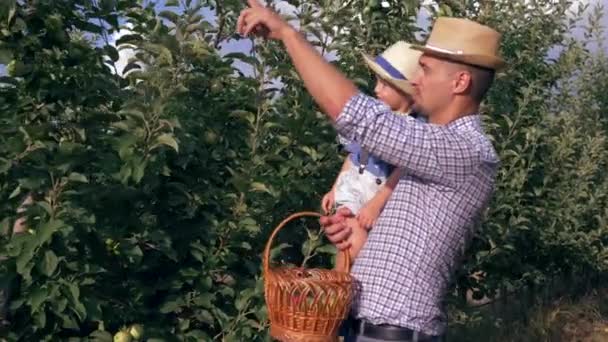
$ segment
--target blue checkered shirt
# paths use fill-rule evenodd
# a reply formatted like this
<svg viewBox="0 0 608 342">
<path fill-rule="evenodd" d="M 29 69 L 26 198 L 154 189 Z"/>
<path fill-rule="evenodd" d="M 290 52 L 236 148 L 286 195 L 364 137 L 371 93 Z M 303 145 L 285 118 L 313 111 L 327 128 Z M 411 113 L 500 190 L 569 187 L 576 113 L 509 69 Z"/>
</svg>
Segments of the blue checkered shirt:
<svg viewBox="0 0 608 342">
<path fill-rule="evenodd" d="M 471 236 L 476 222 L 488 204 L 493 191 L 499 161 L 495 150 L 482 130 L 480 115 L 467 115 L 443 126 L 420 122 L 410 117 L 398 117 L 382 102 L 361 93 L 350 99 L 335 123 L 338 132 L 348 138 L 356 140 L 371 153 L 388 162 L 404 169 L 404 174 L 370 233 L 367 241 L 354 263 L 352 273 L 356 281 L 357 293 L 353 309 L 355 317 L 369 321 L 374 324 L 390 324 L 408 328 L 432 335 L 441 335 L 446 331 L 447 317 L 444 300 L 456 269 Z"/>
</svg>

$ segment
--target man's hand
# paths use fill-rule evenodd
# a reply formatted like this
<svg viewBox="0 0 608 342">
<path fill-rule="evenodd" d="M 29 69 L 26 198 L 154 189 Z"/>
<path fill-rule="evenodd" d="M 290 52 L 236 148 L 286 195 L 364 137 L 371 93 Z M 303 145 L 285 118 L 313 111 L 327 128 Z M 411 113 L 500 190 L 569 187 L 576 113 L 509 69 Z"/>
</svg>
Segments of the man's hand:
<svg viewBox="0 0 608 342">
<path fill-rule="evenodd" d="M 324 216 L 320 218 L 320 224 L 322 225 L 328 239 L 340 250 L 344 250 L 350 247 L 350 244 L 347 240 L 352 233 L 351 228 L 346 225 L 346 219 L 353 216 L 352 212 L 347 208 L 340 208 L 334 215 L 328 216 Z"/>
<path fill-rule="evenodd" d="M 248 0 L 248 4 L 250 8 L 245 9 L 241 12 L 237 22 L 237 32 L 246 37 L 251 34 L 262 35 L 268 38 L 279 40 L 283 38 L 284 33 L 292 27 L 286 22 L 275 12 L 265 7 L 257 0 Z"/>
<path fill-rule="evenodd" d="M 381 210 L 381 206 L 380 206 L 372 200 L 372 201 L 366 203 L 364 207 L 358 212 L 357 218 L 361 227 L 367 230 L 371 229 L 375 223 L 380 214 Z"/>
<path fill-rule="evenodd" d="M 330 213 L 335 202 L 335 193 L 334 189 L 333 189 L 323 196 L 321 206 L 323 210 L 326 214 Z"/>
</svg>

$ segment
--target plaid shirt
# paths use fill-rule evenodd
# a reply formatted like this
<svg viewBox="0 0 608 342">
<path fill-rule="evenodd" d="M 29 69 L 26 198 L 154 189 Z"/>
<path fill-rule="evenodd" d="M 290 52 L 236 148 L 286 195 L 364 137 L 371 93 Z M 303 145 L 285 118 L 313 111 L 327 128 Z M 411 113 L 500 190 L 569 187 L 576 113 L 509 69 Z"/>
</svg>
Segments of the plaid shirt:
<svg viewBox="0 0 608 342">
<path fill-rule="evenodd" d="M 492 194 L 499 160 L 492 144 L 484 134 L 479 115 L 468 115 L 443 126 L 424 123 L 409 117 L 397 117 L 382 102 L 361 93 L 350 99 L 335 123 L 338 132 L 350 139 L 356 140 L 369 152 L 390 163 L 404 169 L 404 174 L 369 235 L 366 243 L 354 263 L 352 273 L 356 281 L 357 294 L 353 309 L 353 314 L 374 324 L 389 324 L 405 327 L 432 335 L 440 335 L 445 332 L 447 321 L 444 299 L 456 268 L 473 231 L 474 224 L 486 207 Z"/>
</svg>

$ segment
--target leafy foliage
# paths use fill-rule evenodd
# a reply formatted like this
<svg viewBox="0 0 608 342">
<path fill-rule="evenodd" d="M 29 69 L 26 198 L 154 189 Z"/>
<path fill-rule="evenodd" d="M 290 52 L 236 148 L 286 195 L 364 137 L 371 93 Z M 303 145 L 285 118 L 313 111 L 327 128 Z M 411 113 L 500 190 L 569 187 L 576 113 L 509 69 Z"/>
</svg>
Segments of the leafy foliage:
<svg viewBox="0 0 608 342">
<path fill-rule="evenodd" d="M 16 290 L 9 307 L 10 328 L 3 332 L 11 340 L 44 340 L 86 337 L 104 341 L 117 331 L 136 322 L 145 325 L 145 339 L 252 341 L 268 339 L 260 275 L 261 253 L 272 228 L 292 211 L 317 210 L 319 199 L 332 182 L 340 165 L 334 130 L 315 106 L 278 43 L 244 40 L 251 52 L 224 54 L 223 47 L 239 38 L 232 33 L 242 1 L 167 1 L 162 11 L 145 1 L 121 0 L 17 1 L 4 1 L 0 13 L 0 63 L 6 64 L 8 75 L 0 77 L 0 223 L 3 229 L 0 270 L 3 284 L 12 283 Z M 496 26 L 504 35 L 504 53 L 512 67 L 500 75 L 484 107 L 486 122 L 503 162 L 495 199 L 470 248 L 452 297 L 458 308 L 470 287 L 482 296 L 541 282 L 559 271 L 605 271 L 608 266 L 607 231 L 606 124 L 608 64 L 600 46 L 595 54 L 586 42 L 602 42 L 598 21 L 600 8 L 589 18 L 583 43 L 566 35 L 580 22 L 581 13 L 568 13 L 568 1 L 443 2 L 425 7 L 432 15 L 466 16 Z M 418 12 L 424 8 L 418 1 L 333 0 L 270 2 L 283 9 L 325 56 L 369 92 L 373 78 L 361 62 L 361 52 L 375 53 L 398 39 L 411 40 L 424 32 L 415 25 Z M 314 222 L 303 221 L 285 228 L 272 255 L 286 263 L 306 261 L 328 266 L 332 250 L 322 239 Z M 9 234 L 12 224 L 22 215 L 27 218 L 25 233 Z M 133 53 L 123 70 L 117 62 L 122 50 Z M 130 31 L 112 44 L 109 38 L 122 27 Z M 33 201 L 22 214 L 17 210 L 27 197 Z"/>
</svg>

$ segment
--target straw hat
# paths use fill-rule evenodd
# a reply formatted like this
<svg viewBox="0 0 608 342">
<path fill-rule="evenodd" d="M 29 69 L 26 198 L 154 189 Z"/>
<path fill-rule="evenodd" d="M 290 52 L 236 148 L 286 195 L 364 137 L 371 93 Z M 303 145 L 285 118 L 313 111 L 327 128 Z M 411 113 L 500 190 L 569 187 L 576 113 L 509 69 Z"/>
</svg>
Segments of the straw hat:
<svg viewBox="0 0 608 342">
<path fill-rule="evenodd" d="M 505 67 L 505 62 L 499 55 L 499 49 L 501 34 L 491 28 L 467 19 L 443 17 L 438 17 L 435 22 L 425 46 L 413 45 L 413 49 L 421 51 L 426 54 L 431 55 L 461 63 L 472 65 L 495 70 Z"/>
<path fill-rule="evenodd" d="M 383 79 L 407 94 L 413 94 L 413 88 L 409 81 L 414 77 L 418 65 L 418 61 L 422 53 L 412 49 L 412 45 L 403 41 L 399 41 L 392 45 L 380 55 L 374 58 L 364 53 L 363 56 L 364 60 L 373 72 Z"/>
</svg>

